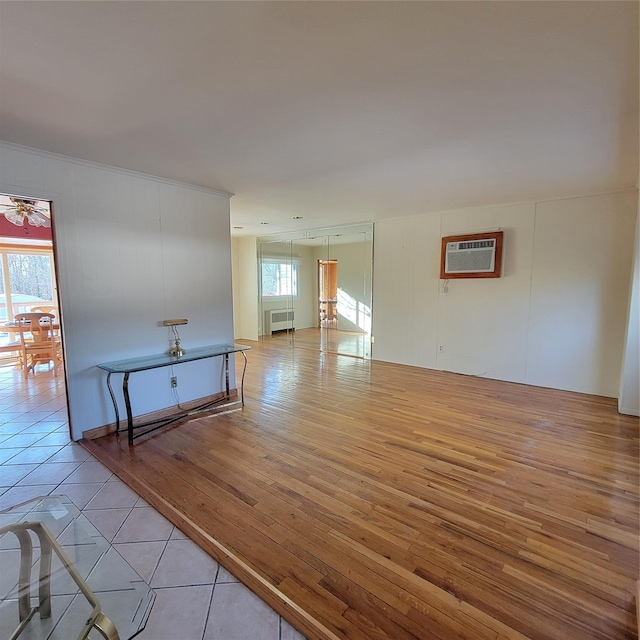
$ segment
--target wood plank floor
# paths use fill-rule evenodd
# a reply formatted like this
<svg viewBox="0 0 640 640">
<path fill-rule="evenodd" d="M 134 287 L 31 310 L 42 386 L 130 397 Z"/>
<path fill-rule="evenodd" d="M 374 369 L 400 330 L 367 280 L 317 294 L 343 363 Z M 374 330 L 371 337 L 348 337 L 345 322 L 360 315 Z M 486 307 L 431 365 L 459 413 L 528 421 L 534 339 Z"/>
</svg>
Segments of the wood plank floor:
<svg viewBox="0 0 640 640">
<path fill-rule="evenodd" d="M 291 343 L 297 348 L 309 348 L 317 350 L 362 358 L 369 355 L 370 349 L 367 333 L 359 332 L 344 331 L 333 327 L 327 328 L 309 328 L 301 329 L 291 332 L 281 331 L 262 338 L 263 341 L 284 345 Z"/>
<path fill-rule="evenodd" d="M 617 414 L 614 400 L 253 342 L 245 386 L 246 406 L 242 412 L 198 419 L 140 439 L 133 448 L 112 435 L 82 444 L 309 638 L 392 639 L 615 639 L 637 638 L 634 597 L 639 570 L 638 419 Z"/>
</svg>

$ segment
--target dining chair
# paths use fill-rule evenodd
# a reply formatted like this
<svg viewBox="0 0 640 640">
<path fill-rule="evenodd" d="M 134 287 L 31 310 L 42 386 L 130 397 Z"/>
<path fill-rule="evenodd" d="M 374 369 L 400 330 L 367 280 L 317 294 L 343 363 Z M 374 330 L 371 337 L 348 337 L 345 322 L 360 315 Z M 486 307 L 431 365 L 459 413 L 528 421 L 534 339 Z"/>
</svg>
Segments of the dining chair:
<svg viewBox="0 0 640 640">
<path fill-rule="evenodd" d="M 32 307 L 30 311 L 33 312 L 39 312 L 53 314 L 58 320 L 59 316 L 58 308 L 53 305 L 40 305 L 42 306 Z M 59 337 L 59 329 L 55 329 L 54 333 L 56 337 Z"/>
<path fill-rule="evenodd" d="M 30 312 L 35 312 L 48 313 L 52 314 L 57 317 L 58 315 L 57 311 L 57 307 L 52 305 L 41 305 L 43 306 L 32 307 Z"/>
<path fill-rule="evenodd" d="M 0 353 L 15 353 L 20 358 L 22 351 L 22 344 L 20 340 L 16 340 L 18 341 L 13 341 L 8 343 L 0 344 Z"/>
<path fill-rule="evenodd" d="M 36 364 L 53 363 L 53 372 L 56 377 L 58 367 L 62 365 L 62 351 L 60 338 L 55 335 L 53 327 L 54 315 L 50 313 L 31 312 L 16 314 L 14 319 L 20 330 L 19 332 L 23 364 L 23 370 L 25 379 L 30 371 L 35 371 Z"/>
</svg>

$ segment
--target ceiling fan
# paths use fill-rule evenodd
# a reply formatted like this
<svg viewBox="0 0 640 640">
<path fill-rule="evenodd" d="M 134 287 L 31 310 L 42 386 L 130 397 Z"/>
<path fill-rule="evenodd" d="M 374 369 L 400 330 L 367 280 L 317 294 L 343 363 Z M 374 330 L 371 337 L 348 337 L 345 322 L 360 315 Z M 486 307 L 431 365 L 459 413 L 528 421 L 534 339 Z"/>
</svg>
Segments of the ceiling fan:
<svg viewBox="0 0 640 640">
<path fill-rule="evenodd" d="M 41 207 L 37 206 L 39 201 L 10 197 L 11 205 L 5 206 L 0 205 L 0 214 L 3 214 L 8 221 L 18 226 L 23 226 L 25 219 L 31 225 L 37 227 L 41 226 L 46 227 L 51 227 L 48 207 Z"/>
</svg>

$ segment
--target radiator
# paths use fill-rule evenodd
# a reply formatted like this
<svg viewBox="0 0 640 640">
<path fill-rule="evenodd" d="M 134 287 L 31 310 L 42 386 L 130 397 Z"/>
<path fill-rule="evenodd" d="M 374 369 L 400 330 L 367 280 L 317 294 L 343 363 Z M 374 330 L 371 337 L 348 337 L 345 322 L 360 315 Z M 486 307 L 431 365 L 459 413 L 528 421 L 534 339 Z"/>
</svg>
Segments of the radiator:
<svg viewBox="0 0 640 640">
<path fill-rule="evenodd" d="M 265 321 L 267 333 L 273 333 L 277 331 L 290 329 L 294 329 L 294 310 L 290 309 L 276 309 L 274 310 L 269 310 L 265 311 Z"/>
</svg>

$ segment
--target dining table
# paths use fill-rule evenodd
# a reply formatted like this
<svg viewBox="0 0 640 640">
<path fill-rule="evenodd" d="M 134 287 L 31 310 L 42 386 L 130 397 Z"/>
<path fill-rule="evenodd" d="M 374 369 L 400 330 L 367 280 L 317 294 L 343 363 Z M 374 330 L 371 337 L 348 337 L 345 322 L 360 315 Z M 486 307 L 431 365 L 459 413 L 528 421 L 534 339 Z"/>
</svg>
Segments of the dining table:
<svg viewBox="0 0 640 640">
<path fill-rule="evenodd" d="M 7 333 L 11 335 L 9 339 L 12 347 L 15 343 L 15 351 L 21 351 L 24 347 L 28 347 L 37 339 L 34 334 L 39 333 L 41 329 L 51 329 L 57 344 L 61 343 L 60 342 L 59 332 L 60 328 L 59 322 L 54 320 L 50 326 L 48 323 L 38 324 L 32 327 L 30 322 L 10 322 L 0 323 L 0 334 Z M 18 362 L 18 366 L 24 369 L 26 376 L 30 370 L 34 369 L 35 362 L 34 358 L 42 362 L 52 360 L 48 348 L 40 354 L 33 354 L 30 363 L 24 352 Z M 19 338 L 15 338 L 13 334 L 21 334 Z M 56 358 L 54 358 L 54 371 L 55 373 Z M 39 357 L 41 354 L 43 358 Z"/>
<path fill-rule="evenodd" d="M 6 332 L 12 334 L 19 333 L 26 330 L 28 331 L 32 331 L 31 323 L 29 322 L 22 323 L 10 322 L 6 322 L 4 323 L 0 323 L 0 333 Z M 54 332 L 59 331 L 60 326 L 58 321 L 55 321 L 50 325 Z M 38 330 L 35 326 L 33 329 Z"/>
</svg>

